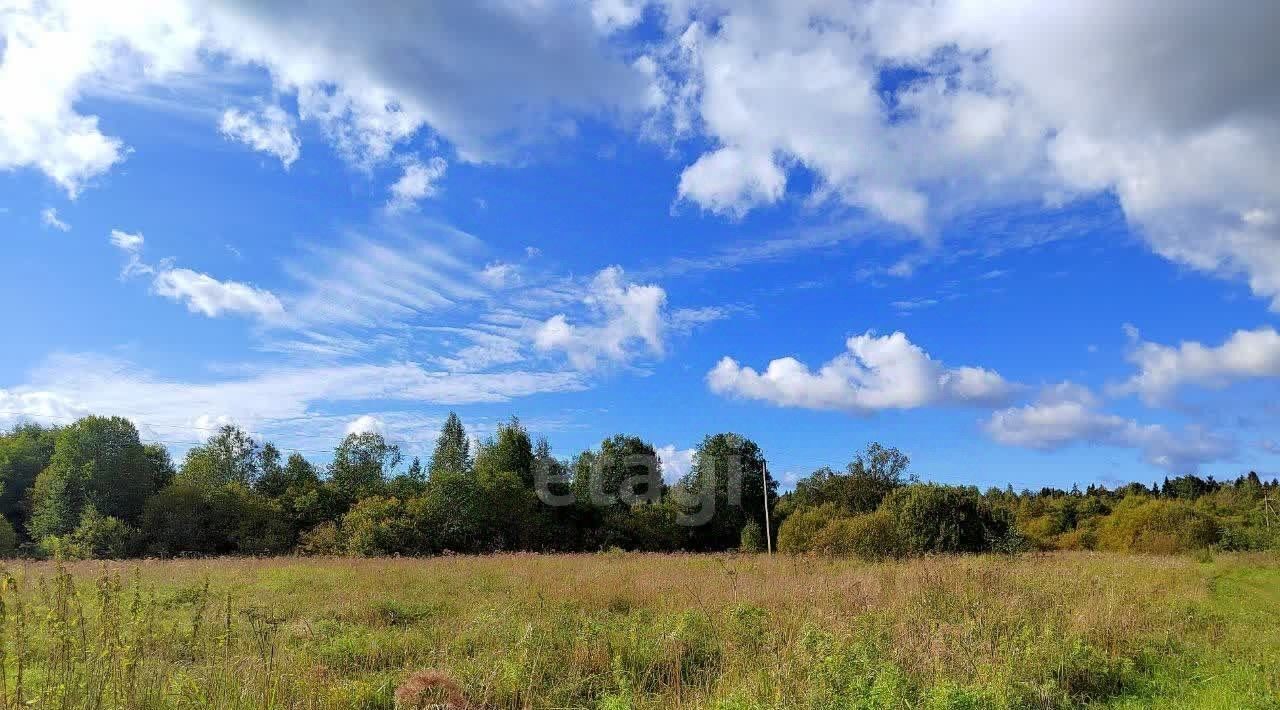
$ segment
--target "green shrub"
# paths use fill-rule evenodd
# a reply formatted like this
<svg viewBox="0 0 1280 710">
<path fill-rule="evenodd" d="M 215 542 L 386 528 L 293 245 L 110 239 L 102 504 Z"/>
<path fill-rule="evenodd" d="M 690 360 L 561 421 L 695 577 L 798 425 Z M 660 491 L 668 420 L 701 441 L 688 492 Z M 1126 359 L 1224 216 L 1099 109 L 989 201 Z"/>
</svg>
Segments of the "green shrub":
<svg viewBox="0 0 1280 710">
<path fill-rule="evenodd" d="M 328 556 L 339 555 L 345 551 L 345 545 L 338 525 L 332 521 L 325 521 L 303 533 L 300 537 L 296 550 L 298 554 L 305 556 Z"/>
<path fill-rule="evenodd" d="M 802 508 L 789 515 L 779 528 L 778 535 L 778 551 L 793 554 L 800 554 L 812 551 L 815 537 L 831 520 L 842 516 L 840 507 L 832 502 L 818 506 Z"/>
<path fill-rule="evenodd" d="M 354 555 L 369 556 L 413 552 L 415 548 L 413 541 L 413 526 L 405 511 L 405 507 L 399 499 L 392 497 L 375 497 L 360 499 L 343 518 L 341 527 L 344 533 L 347 552 Z"/>
<path fill-rule="evenodd" d="M 1227 524 L 1220 528 L 1216 548 L 1225 551 L 1255 551 L 1280 550 L 1280 526 L 1269 527 L 1240 523 Z"/>
<path fill-rule="evenodd" d="M 1173 554 L 1208 547 L 1217 541 L 1218 529 L 1212 518 L 1185 501 L 1176 499 L 1157 499 L 1140 496 L 1128 496 L 1099 524 L 1098 547 L 1104 550 L 1158 554 Z"/>
<path fill-rule="evenodd" d="M 0 517 L 0 558 L 7 558 L 11 557 L 16 553 L 17 543 L 17 537 L 13 526 L 7 518 Z"/>
<path fill-rule="evenodd" d="M 990 537 L 1003 535 L 1008 527 L 980 502 L 976 489 L 932 484 L 916 484 L 898 488 L 887 496 L 881 508 L 893 519 L 899 540 L 907 554 L 915 554 L 983 551 Z"/>
<path fill-rule="evenodd" d="M 904 551 L 895 523 L 884 511 L 837 519 L 831 521 L 813 537 L 813 551 L 829 555 L 851 555 L 867 560 L 876 560 L 900 556 Z"/>
<path fill-rule="evenodd" d="M 132 551 L 136 538 L 136 531 L 117 518 L 100 514 L 93 505 L 89 505 L 84 510 L 79 525 L 71 535 L 69 540 L 74 556 L 89 559 L 118 559 L 128 556 Z"/>
<path fill-rule="evenodd" d="M 752 520 L 746 523 L 742 530 L 739 551 L 746 553 L 758 553 L 764 551 L 765 545 L 762 528 L 756 521 Z"/>
</svg>

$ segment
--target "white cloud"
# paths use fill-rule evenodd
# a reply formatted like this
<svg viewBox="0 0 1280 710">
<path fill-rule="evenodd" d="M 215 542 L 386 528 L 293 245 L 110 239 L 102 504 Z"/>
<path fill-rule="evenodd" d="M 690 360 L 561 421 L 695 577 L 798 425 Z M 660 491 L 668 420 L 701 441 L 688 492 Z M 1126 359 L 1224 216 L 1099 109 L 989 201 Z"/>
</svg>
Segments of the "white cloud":
<svg viewBox="0 0 1280 710">
<path fill-rule="evenodd" d="M 503 262 L 491 262 L 485 266 L 479 275 L 481 281 L 493 288 L 499 289 L 518 284 L 520 279 L 520 271 L 518 266 Z"/>
<path fill-rule="evenodd" d="M 679 182 L 678 194 L 681 199 L 691 200 L 712 211 L 742 217 L 752 206 L 777 202 L 785 191 L 786 176 L 769 154 L 751 154 L 742 149 L 722 148 L 712 153 L 705 154 L 683 172 Z"/>
<path fill-rule="evenodd" d="M 696 452 L 695 448 L 677 449 L 672 443 L 656 449 L 664 481 L 670 484 L 674 484 L 684 477 L 691 470 Z"/>
<path fill-rule="evenodd" d="M 52 207 L 48 207 L 41 211 L 41 220 L 43 224 L 51 228 L 66 232 L 71 229 L 70 225 L 61 220 L 58 216 L 56 208 Z"/>
<path fill-rule="evenodd" d="M 344 431 L 344 435 L 371 433 L 375 434 L 386 435 L 386 424 L 380 419 L 371 415 L 366 414 L 358 417 L 347 425 Z"/>
<path fill-rule="evenodd" d="M 223 113 L 220 123 L 220 131 L 227 138 L 247 145 L 254 150 L 277 157 L 287 170 L 300 156 L 301 143 L 294 133 L 293 119 L 281 108 L 272 104 L 255 113 L 246 112 L 235 109 L 228 109 Z"/>
<path fill-rule="evenodd" d="M 388 227 L 389 233 L 378 240 L 354 232 L 333 246 L 310 245 L 306 254 L 285 263 L 285 271 L 300 287 L 285 296 L 292 324 L 309 329 L 341 327 L 382 328 L 405 324 L 428 313 L 435 314 L 483 296 L 487 290 L 476 281 L 477 265 L 466 257 L 481 251 L 482 245 L 475 237 L 447 226 L 428 223 L 409 228 Z"/>
<path fill-rule="evenodd" d="M 413 159 L 405 164 L 403 174 L 390 188 L 391 196 L 386 206 L 389 212 L 399 212 L 412 208 L 422 199 L 436 195 L 438 191 L 438 183 L 443 177 L 447 169 L 447 164 L 444 159 L 437 156 L 424 163 Z"/>
<path fill-rule="evenodd" d="M 868 332 L 849 338 L 846 343 L 847 351 L 826 363 L 815 373 L 793 357 L 774 359 L 762 373 L 741 365 L 730 357 L 724 357 L 707 375 L 708 386 L 717 394 L 759 400 L 780 406 L 868 413 L 888 409 L 910 409 L 940 404 L 989 405 L 1007 401 L 1017 387 L 994 372 L 978 367 L 948 368 L 932 358 L 899 331 L 883 337 Z"/>
<path fill-rule="evenodd" d="M 664 350 L 664 334 L 668 324 L 665 312 L 666 292 L 659 286 L 626 282 L 623 270 L 614 265 L 599 272 L 590 283 L 582 299 L 593 315 L 594 324 L 586 325 L 572 324 L 564 313 L 553 316 L 542 323 L 534 333 L 534 343 L 539 350 L 564 352 L 574 366 L 583 369 L 592 369 L 602 361 L 625 362 L 635 355 L 638 346 L 660 356 Z"/>
<path fill-rule="evenodd" d="M 285 310 L 279 299 L 271 292 L 234 281 L 221 281 L 205 274 L 183 268 L 165 269 L 157 274 L 153 283 L 153 288 L 157 294 L 185 304 L 190 311 L 212 317 L 217 317 L 224 314 L 245 314 L 268 320 L 281 316 Z"/>
<path fill-rule="evenodd" d="M 234 281 L 222 281 L 205 274 L 183 268 L 173 268 L 164 261 L 158 269 L 142 261 L 141 253 L 145 243 L 144 235 L 115 229 L 110 233 L 110 243 L 128 255 L 129 259 L 120 275 L 125 278 L 141 275 L 153 275 L 152 289 L 157 294 L 186 304 L 190 311 L 212 317 L 229 313 L 251 315 L 266 321 L 279 320 L 284 314 L 284 306 L 272 292 Z"/>
<path fill-rule="evenodd" d="M 320 0 L 302 8 L 286 4 L 126 0 L 106 4 L 53 0 L 10 4 L 0 27 L 0 46 L 5 46 L 0 72 L 0 169 L 35 168 L 73 195 L 127 156 L 124 140 L 103 134 L 96 116 L 79 113 L 78 100 L 101 86 L 116 94 L 141 93 L 192 77 L 244 66 L 265 69 L 275 95 L 295 95 L 301 119 L 315 121 L 350 162 L 367 167 L 390 158 L 399 144 L 428 127 L 454 144 L 463 160 L 499 160 L 567 116 L 642 108 L 648 84 L 643 73 L 614 56 L 603 35 L 632 21 L 631 2 L 590 6 L 574 3 L 406 3 L 384 0 L 359 4 Z M 283 149 L 288 163 L 288 143 L 269 143 Z"/>
<path fill-rule="evenodd" d="M 66 395 L 42 391 L 12 391 L 0 388 L 0 430 L 19 422 L 32 421 L 44 423 L 65 423 L 92 413 L 92 411 L 81 403 L 70 392 Z"/>
<path fill-rule="evenodd" d="M 112 245 L 126 252 L 133 253 L 139 252 L 143 246 L 145 241 L 142 233 L 129 233 L 121 230 L 113 229 L 110 234 L 109 238 Z"/>
<path fill-rule="evenodd" d="M 908 313 L 912 311 L 925 309 L 937 305 L 939 301 L 933 298 L 917 298 L 912 299 L 893 301 L 890 305 L 896 310 L 904 313 Z"/>
<path fill-rule="evenodd" d="M 1280 5 L 1273 3 L 1208 4 L 1186 0 L 1167 2 L 953 0 L 925 3 L 782 0 L 747 3 L 668 1 L 668 44 L 651 56 L 675 137 L 698 129 L 713 146 L 685 169 L 677 193 L 710 209 L 736 215 L 783 198 L 789 171 L 804 170 L 816 177 L 815 197 L 854 205 L 927 237 L 949 219 L 982 206 L 1034 202 L 1058 204 L 1075 196 L 1111 192 L 1153 250 L 1168 259 L 1208 273 L 1245 277 L 1255 293 L 1280 310 L 1280 187 L 1273 167 L 1280 162 L 1280 88 L 1274 80 L 1274 38 L 1269 29 L 1280 23 Z"/>
<path fill-rule="evenodd" d="M 499 402 L 543 392 L 580 390 L 586 385 L 576 373 L 513 371 L 497 373 L 458 374 L 397 361 L 321 366 L 274 367 L 238 376 L 187 381 L 154 375 L 119 360 L 90 355 L 62 355 L 49 358 L 31 377 L 29 383 L 0 390 L 0 410 L 18 414 L 0 416 L 0 422 L 13 421 L 22 415 L 64 422 L 89 413 L 126 416 L 151 429 L 157 438 L 172 439 L 194 436 L 222 421 L 235 422 L 252 430 L 279 428 L 294 420 L 322 419 L 315 406 L 375 402 L 411 404 L 417 406 Z M 349 417 L 332 431 L 338 438 Z M 394 423 L 379 413 L 375 418 Z"/>
<path fill-rule="evenodd" d="M 124 159 L 128 151 L 121 140 L 101 133 L 97 117 L 78 114 L 74 105 L 94 78 L 128 76 L 158 79 L 186 66 L 192 54 L 191 36 L 182 29 L 190 25 L 184 9 L 172 3 L 125 0 L 111 4 L 50 2 L 7 4 L 0 27 L 0 45 L 5 48 L 0 63 L 0 134 L 0 169 L 33 168 L 43 173 L 74 198 L 84 185 Z"/>
<path fill-rule="evenodd" d="M 731 308 L 716 306 L 708 306 L 704 307 L 675 309 L 670 315 L 668 321 L 669 331 L 684 334 L 689 333 L 703 325 L 728 318 L 732 310 L 740 310 L 739 306 Z"/>
<path fill-rule="evenodd" d="M 120 275 L 123 280 L 134 276 L 155 274 L 154 268 L 142 261 L 141 253 L 145 240 L 141 233 L 131 233 L 116 229 L 112 229 L 109 238 L 111 244 L 128 255 L 128 260 L 122 270 Z"/>
<path fill-rule="evenodd" d="M 452 333 L 465 337 L 470 344 L 455 350 L 452 354 L 433 358 L 435 362 L 451 371 L 462 372 L 480 371 L 491 367 L 519 362 L 527 357 L 527 340 L 523 337 L 522 328 L 512 328 L 499 324 L 479 322 L 469 327 L 432 327 L 434 331 Z"/>
<path fill-rule="evenodd" d="M 636 24 L 641 19 L 644 7 L 648 4 L 648 0 L 591 0 L 589 4 L 593 18 L 601 30 L 610 31 L 628 28 Z"/>
<path fill-rule="evenodd" d="M 1126 357 L 1140 371 L 1115 389 L 1119 393 L 1136 393 L 1149 403 L 1162 403 L 1181 385 L 1196 385 L 1219 388 L 1240 380 L 1274 377 L 1280 377 L 1280 333 L 1268 325 L 1252 330 L 1237 330 L 1219 346 L 1209 346 L 1193 341 L 1183 342 L 1176 346 L 1167 346 L 1138 340 L 1139 333 L 1130 326 L 1126 331 L 1133 342 Z"/>
<path fill-rule="evenodd" d="M 1142 425 L 1132 420 L 1098 411 L 1099 399 L 1086 389 L 1066 383 L 1047 389 L 1036 403 L 994 412 L 983 426 L 992 439 L 1002 444 L 1050 452 L 1076 443 L 1139 449 L 1148 463 L 1177 474 L 1195 472 L 1201 464 L 1229 458 L 1235 454 L 1236 445 L 1233 440 L 1193 425 L 1175 433 L 1158 424 Z"/>
</svg>

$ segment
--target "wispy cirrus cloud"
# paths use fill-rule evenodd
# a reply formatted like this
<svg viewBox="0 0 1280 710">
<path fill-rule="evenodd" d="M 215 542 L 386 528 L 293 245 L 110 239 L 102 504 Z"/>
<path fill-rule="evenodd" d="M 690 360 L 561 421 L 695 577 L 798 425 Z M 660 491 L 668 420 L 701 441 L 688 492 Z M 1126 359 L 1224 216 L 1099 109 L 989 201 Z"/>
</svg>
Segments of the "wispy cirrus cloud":
<svg viewBox="0 0 1280 710">
<path fill-rule="evenodd" d="M 579 390 L 587 385 L 579 373 L 520 370 L 489 373 L 457 373 L 408 361 L 262 367 L 241 375 L 186 380 L 161 377 L 121 359 L 90 355 L 57 355 L 51 357 L 31 375 L 29 383 L 0 390 L 0 422 L 12 422 L 24 416 L 68 420 L 90 413 L 117 414 L 154 427 L 157 434 L 176 431 L 188 435 L 199 435 L 205 421 L 232 421 L 255 430 L 268 431 L 286 421 L 324 416 L 324 408 L 380 403 L 385 409 L 400 406 L 441 406 L 504 401 L 537 393 Z"/>
<path fill-rule="evenodd" d="M 70 225 L 60 219 L 56 208 L 52 207 L 47 207 L 41 211 L 40 215 L 42 224 L 49 228 L 64 232 L 70 231 Z"/>
</svg>

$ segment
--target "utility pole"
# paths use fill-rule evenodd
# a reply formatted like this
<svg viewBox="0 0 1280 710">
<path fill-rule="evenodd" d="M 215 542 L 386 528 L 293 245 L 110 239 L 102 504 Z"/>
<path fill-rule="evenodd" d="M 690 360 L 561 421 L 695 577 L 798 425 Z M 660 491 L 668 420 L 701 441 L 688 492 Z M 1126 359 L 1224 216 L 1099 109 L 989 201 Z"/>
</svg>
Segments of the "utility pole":
<svg viewBox="0 0 1280 710">
<path fill-rule="evenodd" d="M 770 516 L 768 494 L 768 472 L 767 465 L 762 468 L 762 489 L 765 517 L 765 527 L 767 550 L 770 557 L 772 554 L 772 545 Z"/>
</svg>

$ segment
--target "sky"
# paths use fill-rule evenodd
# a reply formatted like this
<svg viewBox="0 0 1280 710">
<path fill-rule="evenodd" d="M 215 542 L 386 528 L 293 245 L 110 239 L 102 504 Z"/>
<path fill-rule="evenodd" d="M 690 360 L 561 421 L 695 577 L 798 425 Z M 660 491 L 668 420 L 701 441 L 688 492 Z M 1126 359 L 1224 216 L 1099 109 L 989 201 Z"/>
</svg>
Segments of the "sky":
<svg viewBox="0 0 1280 710">
<path fill-rule="evenodd" d="M 902 448 L 923 480 L 1016 488 L 1145 482 L 1187 473 L 1223 477 L 1280 471 L 1280 59 L 1280 4 L 1155 1 L 610 0 L 434 3 L 243 0 L 0 1 L 0 427 L 26 420 L 61 424 L 90 413 L 131 417 L 144 437 L 180 453 L 228 422 L 322 462 L 345 433 L 374 430 L 424 458 L 451 409 L 481 438 L 513 414 L 566 458 L 615 433 L 637 434 L 658 447 L 667 477 L 680 476 L 702 436 L 732 430 L 757 440 L 784 489 L 822 465 L 840 468 L 871 440 Z"/>
</svg>

